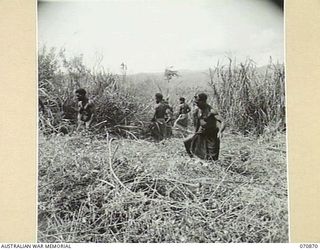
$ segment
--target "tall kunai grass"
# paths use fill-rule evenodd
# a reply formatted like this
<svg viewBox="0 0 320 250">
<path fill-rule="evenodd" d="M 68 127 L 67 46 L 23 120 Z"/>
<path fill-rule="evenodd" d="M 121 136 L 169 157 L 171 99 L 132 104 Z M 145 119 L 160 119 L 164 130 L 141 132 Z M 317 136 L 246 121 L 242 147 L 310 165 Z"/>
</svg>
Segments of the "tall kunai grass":
<svg viewBox="0 0 320 250">
<path fill-rule="evenodd" d="M 85 66 L 81 55 L 68 60 L 63 50 L 49 49 L 43 48 L 39 52 L 39 129 L 38 238 L 39 242 L 288 242 L 287 180 L 286 173 L 284 65 L 270 63 L 263 72 L 250 61 L 238 64 L 231 61 L 226 65 L 218 65 L 206 71 L 208 82 L 206 87 L 188 87 L 178 78 L 174 81 L 157 80 L 151 77 L 134 83 L 129 76 L 125 77 L 106 72 L 97 64 L 92 70 Z M 192 107 L 192 97 L 196 92 L 205 91 L 209 94 L 209 103 L 221 112 L 228 126 L 221 145 L 221 155 L 219 161 L 213 163 L 186 156 L 181 138 L 175 132 L 175 137 L 158 143 L 151 141 L 149 128 L 152 111 L 154 93 L 161 90 L 165 94 L 170 93 L 170 102 L 175 107 L 178 96 L 184 95 Z M 87 132 L 75 133 L 76 105 L 73 92 L 80 87 L 86 88 L 96 104 L 96 118 L 92 129 Z"/>
</svg>

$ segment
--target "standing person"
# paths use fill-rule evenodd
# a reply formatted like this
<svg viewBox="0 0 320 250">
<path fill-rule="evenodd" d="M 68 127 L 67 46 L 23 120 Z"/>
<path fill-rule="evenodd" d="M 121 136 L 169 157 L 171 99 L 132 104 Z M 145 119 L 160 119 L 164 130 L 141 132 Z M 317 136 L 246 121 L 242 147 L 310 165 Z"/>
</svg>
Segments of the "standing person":
<svg viewBox="0 0 320 250">
<path fill-rule="evenodd" d="M 173 110 L 172 106 L 169 105 L 169 98 L 167 98 L 164 102 L 166 110 L 165 120 L 166 128 L 166 138 L 170 138 L 173 134 L 172 132 L 173 120 Z"/>
<path fill-rule="evenodd" d="M 212 107 L 207 103 L 207 96 L 204 92 L 195 96 L 195 102 L 197 107 L 194 112 L 193 117 L 194 124 L 195 130 L 195 134 L 191 137 L 184 141 L 184 144 L 187 152 L 191 157 L 195 155 L 202 159 L 209 160 L 218 160 L 220 147 L 220 141 L 222 133 L 225 129 L 225 125 L 222 119 L 217 112 L 213 111 Z"/>
<path fill-rule="evenodd" d="M 179 99 L 180 103 L 179 106 L 178 117 L 176 121 L 175 122 L 174 126 L 180 125 L 181 126 L 185 129 L 188 127 L 188 114 L 191 110 L 188 104 L 185 103 L 185 99 L 184 97 L 180 97 Z"/>
<path fill-rule="evenodd" d="M 154 115 L 152 119 L 152 123 L 153 121 L 155 126 L 154 131 L 154 137 L 158 140 L 160 141 L 169 137 L 168 127 L 167 123 L 169 123 L 171 119 L 170 113 L 171 114 L 170 106 L 163 100 L 163 95 L 160 93 L 156 93 L 155 98 L 156 104 L 154 110 Z"/>
<path fill-rule="evenodd" d="M 86 95 L 86 91 L 82 88 L 75 90 L 76 97 L 78 101 L 78 113 L 77 118 L 78 122 L 77 131 L 79 131 L 82 126 L 85 126 L 85 129 L 89 129 L 90 126 L 92 122 L 94 115 L 94 108 L 95 110 L 94 104 L 92 100 L 89 100 Z"/>
</svg>

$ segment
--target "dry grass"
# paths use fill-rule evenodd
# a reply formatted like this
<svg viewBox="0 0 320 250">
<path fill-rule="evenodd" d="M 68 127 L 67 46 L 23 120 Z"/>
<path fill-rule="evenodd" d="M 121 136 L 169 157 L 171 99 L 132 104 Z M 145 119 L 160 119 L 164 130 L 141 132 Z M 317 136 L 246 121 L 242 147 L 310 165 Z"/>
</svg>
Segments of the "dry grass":
<svg viewBox="0 0 320 250">
<path fill-rule="evenodd" d="M 216 67 L 210 70 L 208 90 L 187 88 L 183 84 L 170 86 L 171 102 L 175 102 L 181 94 L 191 101 L 196 91 L 206 91 L 209 95 L 209 102 L 221 111 L 230 131 L 237 131 L 247 135 L 227 134 L 223 140 L 220 161 L 213 163 L 190 158 L 186 155 L 181 138 L 173 138 L 157 144 L 146 140 L 132 140 L 123 138 L 149 138 L 149 121 L 152 115 L 153 94 L 163 85 L 151 79 L 147 83 L 122 81 L 120 76 L 107 73 L 101 68 L 88 69 L 84 64 L 81 55 L 67 60 L 63 50 L 42 48 L 39 54 L 39 183 L 38 238 L 40 242 L 288 242 L 288 223 L 285 136 L 282 132 L 285 127 L 284 65 L 269 65 L 263 75 L 257 73 L 257 69 L 251 61 L 236 65 L 230 61 L 229 65 Z M 89 135 L 74 134 L 76 111 L 76 102 L 73 98 L 74 90 L 83 86 L 96 104 L 96 119 Z M 123 137 L 111 139 L 108 133 Z"/>
<path fill-rule="evenodd" d="M 212 101 L 215 105 L 222 113 L 230 127 L 242 133 L 248 133 L 263 134 L 266 127 L 272 126 L 279 131 L 286 129 L 285 112 L 285 72 L 283 64 L 277 64 L 269 63 L 264 70 L 258 69 L 253 61 L 248 60 L 243 63 L 237 64 L 230 59 L 229 65 L 218 65 L 213 69 L 209 69 L 209 76 L 210 80 L 208 83 L 212 90 Z"/>
<path fill-rule="evenodd" d="M 43 242 L 288 242 L 288 222 L 285 135 L 279 133 L 258 138 L 232 134 L 228 134 L 223 138 L 220 161 L 213 163 L 189 158 L 185 152 L 181 139 L 174 138 L 157 144 L 149 141 L 139 140 L 100 138 L 94 135 L 81 136 L 80 134 L 61 136 L 62 135 L 39 136 L 39 228 L 38 241 Z"/>
<path fill-rule="evenodd" d="M 46 134 L 63 132 L 70 133 L 75 130 L 77 103 L 74 97 L 74 91 L 81 86 L 88 91 L 88 96 L 93 99 L 96 107 L 96 113 L 94 121 L 94 129 L 96 133 L 104 133 L 106 129 L 123 136 L 128 136 L 128 132 L 118 126 L 136 126 L 141 129 L 133 135 L 142 138 L 147 134 L 148 123 L 153 114 L 154 94 L 159 91 L 163 93 L 166 98 L 170 96 L 170 105 L 177 109 L 178 98 L 183 95 L 190 105 L 196 92 L 206 92 L 209 96 L 209 103 L 222 114 L 230 129 L 244 134 L 248 133 L 263 134 L 266 128 L 272 127 L 277 131 L 282 131 L 286 128 L 285 113 L 285 78 L 284 65 L 271 63 L 264 69 L 258 69 L 253 61 L 249 60 L 242 63 L 238 63 L 231 61 L 226 65 L 218 65 L 209 70 L 207 88 L 200 87 L 195 81 L 194 86 L 186 86 L 187 79 L 180 82 L 170 83 L 164 79 L 154 79 L 152 75 L 145 81 L 135 80 L 134 77 L 124 81 L 121 76 L 105 72 L 104 67 L 90 69 L 84 64 L 82 56 L 76 56 L 67 60 L 63 50 L 53 48 L 49 50 L 45 47 L 39 50 L 39 80 L 38 84 L 40 108 L 39 123 L 39 128 Z"/>
</svg>

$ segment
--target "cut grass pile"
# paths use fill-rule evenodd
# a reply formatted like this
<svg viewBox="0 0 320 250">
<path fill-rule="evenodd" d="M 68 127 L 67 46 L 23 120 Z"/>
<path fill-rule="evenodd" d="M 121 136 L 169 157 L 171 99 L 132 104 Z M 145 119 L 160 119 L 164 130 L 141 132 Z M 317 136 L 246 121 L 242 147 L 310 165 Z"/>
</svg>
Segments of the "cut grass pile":
<svg viewBox="0 0 320 250">
<path fill-rule="evenodd" d="M 231 134 L 226 134 L 222 141 L 220 160 L 212 163 L 187 156 L 181 139 L 174 138 L 158 143 L 141 140 L 98 138 L 96 136 L 66 135 L 39 136 L 39 165 L 38 242 L 288 242 L 287 172 L 286 168 L 285 135 L 279 133 L 273 136 L 254 137 Z"/>
</svg>

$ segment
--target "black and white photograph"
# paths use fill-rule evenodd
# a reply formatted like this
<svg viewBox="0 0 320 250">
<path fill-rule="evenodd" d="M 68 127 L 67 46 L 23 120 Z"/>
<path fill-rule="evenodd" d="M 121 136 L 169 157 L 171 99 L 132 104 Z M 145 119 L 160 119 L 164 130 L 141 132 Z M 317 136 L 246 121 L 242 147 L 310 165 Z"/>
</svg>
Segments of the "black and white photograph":
<svg viewBox="0 0 320 250">
<path fill-rule="evenodd" d="M 289 243 L 286 99 L 284 41 L 284 0 L 152 0 L 58 1 L 37 1 L 38 114 L 37 241 L 46 243 Z"/>
</svg>

